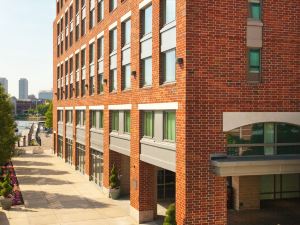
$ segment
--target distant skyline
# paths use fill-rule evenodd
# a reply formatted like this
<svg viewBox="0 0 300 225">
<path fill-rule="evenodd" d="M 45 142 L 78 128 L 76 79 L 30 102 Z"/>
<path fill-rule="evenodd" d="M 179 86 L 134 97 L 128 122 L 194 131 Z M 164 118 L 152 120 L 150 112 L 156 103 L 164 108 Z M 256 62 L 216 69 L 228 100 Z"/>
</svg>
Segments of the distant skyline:
<svg viewBox="0 0 300 225">
<path fill-rule="evenodd" d="M 0 77 L 5 77 L 8 81 L 8 93 L 17 97 L 19 96 L 19 79 L 24 78 L 28 79 L 28 93 L 37 96 L 40 90 L 50 90 L 53 84 L 52 79 L 52 62 L 53 52 L 52 47 L 53 35 L 52 33 L 53 23 L 55 16 L 55 0 L 45 0 L 41 1 L 35 0 L 13 0 L 15 1 L 0 0 L 0 26 L 3 34 L 0 37 Z"/>
</svg>

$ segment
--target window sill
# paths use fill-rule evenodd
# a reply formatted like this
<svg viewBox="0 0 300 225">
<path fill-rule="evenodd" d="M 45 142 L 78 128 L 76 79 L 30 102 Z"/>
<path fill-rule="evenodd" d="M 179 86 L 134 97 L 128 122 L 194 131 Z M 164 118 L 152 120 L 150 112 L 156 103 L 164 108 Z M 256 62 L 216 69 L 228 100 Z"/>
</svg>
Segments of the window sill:
<svg viewBox="0 0 300 225">
<path fill-rule="evenodd" d="M 171 81 L 173 82 L 164 82 L 164 83 L 159 86 L 161 87 L 172 86 L 176 86 L 176 81 Z"/>
<path fill-rule="evenodd" d="M 161 28 L 160 33 L 166 32 L 167 31 L 175 27 L 176 27 L 176 20 L 173 20 L 175 21 L 169 22 L 170 23 L 164 25 L 162 29 Z"/>
<path fill-rule="evenodd" d="M 140 42 L 143 42 L 147 40 L 152 38 L 152 32 L 144 35 L 143 36 L 140 40 Z"/>
<path fill-rule="evenodd" d="M 123 46 L 122 51 L 126 50 L 127 49 L 131 48 L 131 43 L 127 43 L 127 44 Z"/>
<path fill-rule="evenodd" d="M 117 94 L 117 90 L 113 90 L 115 91 L 111 91 L 110 94 Z"/>
<path fill-rule="evenodd" d="M 130 140 L 130 134 L 126 133 L 119 133 L 115 131 L 112 131 L 110 134 L 111 138 L 112 137 L 118 138 L 126 140 Z"/>
<path fill-rule="evenodd" d="M 98 133 L 99 134 L 103 134 L 104 133 L 103 130 L 104 129 L 92 128 L 91 127 L 90 132 Z"/>
<path fill-rule="evenodd" d="M 145 90 L 150 89 L 152 89 L 152 85 L 149 85 L 141 87 L 141 89 Z"/>
<path fill-rule="evenodd" d="M 263 27 L 263 22 L 260 20 L 255 19 L 251 18 L 248 18 L 247 21 L 247 25 L 250 26 L 258 26 Z"/>
<path fill-rule="evenodd" d="M 127 88 L 122 90 L 123 93 L 130 92 L 133 90 L 131 88 Z"/>
<path fill-rule="evenodd" d="M 164 142 L 166 141 L 158 142 L 154 140 L 156 139 L 145 137 L 143 137 L 140 141 L 141 144 L 149 145 L 152 146 L 165 149 L 169 150 L 176 151 L 176 143 L 170 142 Z"/>
</svg>

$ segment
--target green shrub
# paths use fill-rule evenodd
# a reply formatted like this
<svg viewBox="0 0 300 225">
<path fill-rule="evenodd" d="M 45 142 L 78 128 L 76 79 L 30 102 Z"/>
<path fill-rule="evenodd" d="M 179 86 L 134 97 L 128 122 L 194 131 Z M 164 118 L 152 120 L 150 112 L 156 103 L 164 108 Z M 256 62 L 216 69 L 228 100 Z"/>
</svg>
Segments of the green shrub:
<svg viewBox="0 0 300 225">
<path fill-rule="evenodd" d="M 163 225 L 174 225 L 178 224 L 176 222 L 176 214 L 175 205 L 174 203 L 170 205 L 169 206 L 166 212 L 166 217 L 165 217 Z"/>
<path fill-rule="evenodd" d="M 2 180 L 4 181 L 0 183 L 0 196 L 7 197 L 8 197 L 8 195 L 12 193 L 13 188 L 10 184 L 10 181 L 9 174 L 7 174 L 4 180 Z"/>
<path fill-rule="evenodd" d="M 110 188 L 112 189 L 116 189 L 120 187 L 120 182 L 117 170 L 116 169 L 114 164 L 111 171 L 110 179 L 109 177 L 110 184 Z"/>
</svg>

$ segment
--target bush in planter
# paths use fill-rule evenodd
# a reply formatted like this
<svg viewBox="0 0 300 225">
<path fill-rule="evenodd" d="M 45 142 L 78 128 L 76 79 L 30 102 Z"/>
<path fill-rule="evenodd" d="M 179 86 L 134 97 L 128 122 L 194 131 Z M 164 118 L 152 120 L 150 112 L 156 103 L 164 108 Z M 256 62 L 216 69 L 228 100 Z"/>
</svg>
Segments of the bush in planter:
<svg viewBox="0 0 300 225">
<path fill-rule="evenodd" d="M 10 183 L 9 173 L 7 175 L 3 181 L 3 182 L 0 183 L 0 196 L 2 196 L 4 197 L 0 199 L 0 201 L 2 208 L 6 210 L 10 209 L 12 204 L 12 200 L 9 197 L 12 192 L 13 188 Z"/>
<path fill-rule="evenodd" d="M 110 195 L 112 199 L 117 199 L 119 197 L 120 193 L 120 182 L 118 173 L 114 164 L 111 171 L 110 179 L 109 177 L 110 189 Z"/>
<path fill-rule="evenodd" d="M 174 225 L 178 224 L 176 222 L 176 214 L 175 205 L 174 203 L 170 205 L 169 206 L 166 212 L 166 217 L 165 217 L 163 225 Z"/>
</svg>

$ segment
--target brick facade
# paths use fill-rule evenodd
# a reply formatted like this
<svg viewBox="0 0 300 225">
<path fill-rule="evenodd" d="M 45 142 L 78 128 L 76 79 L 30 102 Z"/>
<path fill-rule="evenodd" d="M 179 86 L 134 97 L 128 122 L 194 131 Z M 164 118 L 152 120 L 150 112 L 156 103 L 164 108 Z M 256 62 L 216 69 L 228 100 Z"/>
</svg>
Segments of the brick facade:
<svg viewBox="0 0 300 225">
<path fill-rule="evenodd" d="M 57 132 L 57 107 L 104 105 L 104 187 L 109 188 L 109 173 L 111 166 L 116 160 L 115 153 L 109 149 L 110 113 L 107 105 L 124 104 L 132 104 L 131 117 L 130 184 L 130 204 L 136 211 L 156 214 L 155 179 L 155 166 L 140 161 L 140 142 L 142 135 L 142 116 L 137 104 L 146 103 L 155 103 L 178 102 L 179 107 L 176 113 L 176 209 L 177 225 L 199 224 L 204 225 L 227 225 L 226 188 L 226 179 L 214 175 L 210 169 L 210 155 L 214 153 L 225 153 L 225 136 L 222 130 L 222 112 L 298 112 L 300 107 L 300 27 L 299 18 L 300 4 L 298 0 L 291 0 L 284 3 L 272 0 L 263 0 L 263 17 L 262 82 L 254 84 L 247 81 L 247 59 L 246 33 L 248 10 L 248 1 L 244 0 L 207 1 L 199 0 L 188 1 L 177 0 L 176 18 L 177 40 L 176 51 L 177 57 L 183 58 L 183 65 L 176 65 L 176 82 L 168 85 L 160 85 L 161 74 L 160 63 L 160 22 L 161 6 L 159 0 L 152 0 L 153 11 L 152 52 L 152 88 L 140 88 L 141 79 L 140 56 L 140 21 L 139 0 L 118 0 L 118 7 L 113 12 L 109 12 L 108 0 L 104 0 L 105 10 L 104 20 L 96 24 L 92 30 L 88 30 L 89 20 L 89 1 L 86 1 L 87 15 L 86 28 L 88 33 L 76 42 L 74 37 L 74 45 L 57 58 L 57 23 L 72 1 L 66 0 L 53 24 L 53 45 L 54 62 L 53 91 L 57 91 L 57 66 L 72 54 L 75 60 L 75 51 L 86 45 L 86 79 L 87 85 L 89 80 L 89 41 L 104 30 L 104 78 L 108 80 L 104 87 L 104 94 L 91 96 L 87 93 L 84 97 L 60 100 L 54 95 L 53 128 Z M 131 70 L 137 72 L 136 77 L 131 76 L 131 91 L 121 91 L 121 54 L 121 25 L 120 18 L 131 10 Z M 109 93 L 109 25 L 117 21 L 118 37 L 117 59 L 118 89 L 116 93 Z M 90 170 L 89 159 L 89 132 L 90 122 L 88 107 L 86 113 L 86 170 L 88 175 Z M 74 140 L 76 140 L 76 114 L 73 110 Z M 73 19 L 75 25 L 75 0 L 73 4 Z M 73 159 L 75 163 L 75 141 L 73 141 Z M 75 64 L 74 62 L 73 76 L 75 85 Z M 97 74 L 97 66 L 94 73 Z"/>
</svg>

